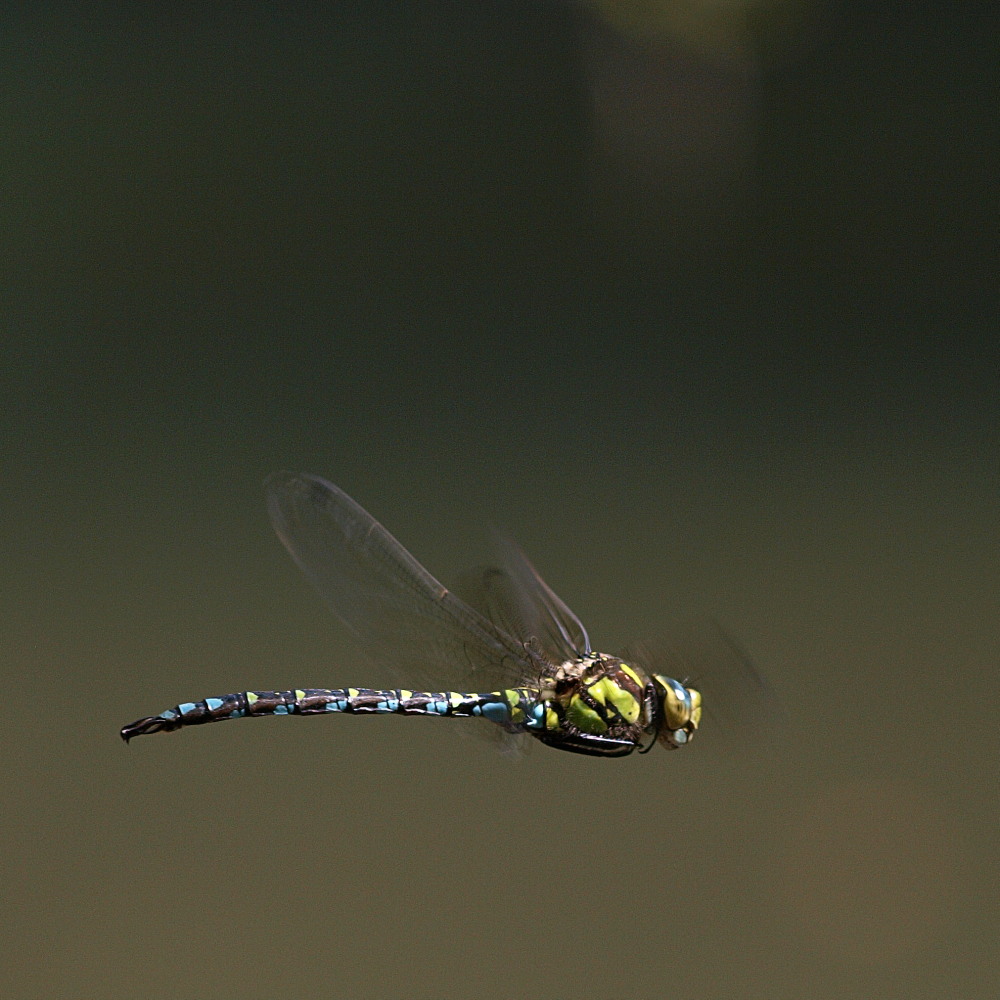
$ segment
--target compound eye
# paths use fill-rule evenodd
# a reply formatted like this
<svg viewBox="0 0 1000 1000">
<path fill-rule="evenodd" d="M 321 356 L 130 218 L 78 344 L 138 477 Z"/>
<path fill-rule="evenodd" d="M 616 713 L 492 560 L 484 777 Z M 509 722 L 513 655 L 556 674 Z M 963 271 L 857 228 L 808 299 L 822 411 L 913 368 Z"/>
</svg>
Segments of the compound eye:
<svg viewBox="0 0 1000 1000">
<path fill-rule="evenodd" d="M 702 714 L 702 697 L 701 692 L 693 688 L 687 688 L 691 703 L 691 709 L 690 720 L 691 726 L 695 731 L 699 726 Z"/>
<path fill-rule="evenodd" d="M 656 679 L 660 682 L 663 692 L 662 703 L 665 720 L 668 728 L 675 731 L 685 728 L 692 719 L 693 708 L 691 694 L 687 688 L 675 680 L 658 674 Z M 700 694 L 699 696 L 699 715 L 700 719 Z"/>
</svg>

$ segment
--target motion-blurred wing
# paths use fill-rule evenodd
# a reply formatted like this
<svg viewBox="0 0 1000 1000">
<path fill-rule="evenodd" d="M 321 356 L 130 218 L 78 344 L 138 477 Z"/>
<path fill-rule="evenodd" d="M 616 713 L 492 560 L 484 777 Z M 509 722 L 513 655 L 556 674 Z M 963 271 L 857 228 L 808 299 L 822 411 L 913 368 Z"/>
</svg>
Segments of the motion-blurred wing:
<svg viewBox="0 0 1000 1000">
<path fill-rule="evenodd" d="M 697 740 L 721 738 L 730 748 L 753 747 L 762 748 L 786 729 L 785 713 L 774 690 L 739 644 L 713 619 L 689 622 L 676 630 L 670 639 L 632 643 L 622 654 L 625 661 L 639 667 L 648 674 L 663 673 L 702 692 L 705 716 L 709 724 L 703 723 Z"/>
<path fill-rule="evenodd" d="M 474 606 L 501 629 L 540 654 L 548 666 L 553 667 L 591 652 L 588 634 L 580 620 L 543 580 L 517 544 L 506 537 L 500 541 L 502 566 L 481 569 L 464 582 L 463 591 Z"/>
</svg>

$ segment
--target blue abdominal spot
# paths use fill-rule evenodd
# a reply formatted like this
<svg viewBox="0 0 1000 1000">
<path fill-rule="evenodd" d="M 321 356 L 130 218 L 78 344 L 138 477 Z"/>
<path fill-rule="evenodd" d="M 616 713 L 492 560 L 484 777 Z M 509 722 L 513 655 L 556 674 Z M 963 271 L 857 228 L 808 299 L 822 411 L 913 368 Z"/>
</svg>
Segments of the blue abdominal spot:
<svg viewBox="0 0 1000 1000">
<path fill-rule="evenodd" d="M 508 706 L 502 702 L 491 702 L 482 706 L 482 715 L 486 718 L 496 723 L 501 723 L 509 721 L 510 715 Z"/>
</svg>

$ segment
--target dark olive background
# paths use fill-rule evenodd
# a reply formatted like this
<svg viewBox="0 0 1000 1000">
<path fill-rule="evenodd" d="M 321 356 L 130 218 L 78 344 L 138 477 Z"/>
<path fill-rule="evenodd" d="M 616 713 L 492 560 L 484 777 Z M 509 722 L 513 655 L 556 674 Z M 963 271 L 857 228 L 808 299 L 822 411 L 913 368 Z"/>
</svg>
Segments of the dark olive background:
<svg viewBox="0 0 1000 1000">
<path fill-rule="evenodd" d="M 994 217 L 995 61 L 984 6 L 916 2 L 893 14 L 845 2 L 698 6 L 542 3 L 338 4 L 322 15 L 275 2 L 224 15 L 172 6 L 7 9 L 0 38 L 3 242 L 2 491 L 3 519 L 3 994 L 14 997 L 433 997 L 587 996 L 993 998 L 997 971 L 998 366 Z M 265 720 L 120 744 L 120 725 L 182 701 L 249 687 L 360 684 L 376 679 L 271 534 L 261 498 L 265 476 L 283 466 L 324 474 L 359 499 L 445 582 L 489 555 L 489 528 L 508 528 L 608 652 L 692 616 L 714 615 L 741 639 L 780 694 L 789 718 L 757 714 L 740 740 L 709 724 L 688 751 L 603 762 L 540 749 L 513 763 L 446 723 L 403 719 Z"/>
</svg>

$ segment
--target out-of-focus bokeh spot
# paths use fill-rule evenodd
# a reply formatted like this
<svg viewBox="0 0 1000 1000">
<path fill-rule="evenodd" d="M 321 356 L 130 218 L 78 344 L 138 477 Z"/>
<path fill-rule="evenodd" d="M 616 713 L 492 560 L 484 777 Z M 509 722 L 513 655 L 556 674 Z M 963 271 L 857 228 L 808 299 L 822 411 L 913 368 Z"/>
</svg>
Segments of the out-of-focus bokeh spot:
<svg viewBox="0 0 1000 1000">
<path fill-rule="evenodd" d="M 592 175 L 596 196 L 613 227 L 633 232 L 655 230 L 671 244 L 711 243 L 713 235 L 727 233 L 731 216 L 742 210 L 752 172 L 752 152 L 758 129 L 757 81 L 745 62 L 717 63 L 679 47 L 670 39 L 643 44 L 596 23 L 591 29 L 585 56 L 592 111 Z"/>
<path fill-rule="evenodd" d="M 968 842 L 961 822 L 946 806 L 926 792 L 886 780 L 856 780 L 828 787 L 805 801 L 789 828 L 789 839 L 778 883 L 790 928 L 803 945 L 838 963 L 888 966 L 947 934 L 971 890 L 967 860 Z"/>
<path fill-rule="evenodd" d="M 648 43 L 670 41 L 690 50 L 720 61 L 735 58 L 745 58 L 751 49 L 779 52 L 799 49 L 812 34 L 818 18 L 817 6 L 809 0 L 591 0 L 590 6 L 615 30 L 637 42 Z"/>
<path fill-rule="evenodd" d="M 677 3 L 664 0 L 592 0 L 589 6 L 595 15 L 580 33 L 591 98 L 594 159 L 592 170 L 598 197 L 621 229 L 630 232 L 655 232 L 670 245 L 685 247 L 711 246 L 732 238 L 734 224 L 752 202 L 756 171 L 754 151 L 759 141 L 762 73 L 769 66 L 792 59 L 812 47 L 822 24 L 821 12 L 808 0 L 686 0 Z"/>
</svg>

